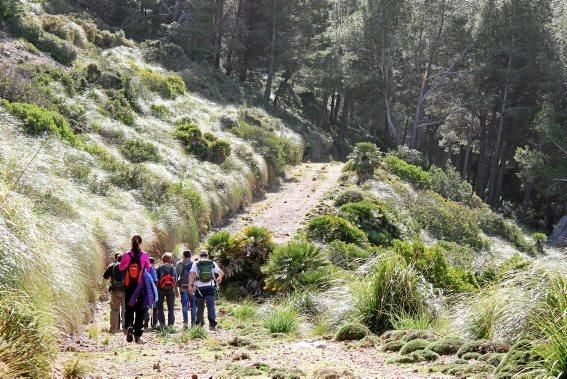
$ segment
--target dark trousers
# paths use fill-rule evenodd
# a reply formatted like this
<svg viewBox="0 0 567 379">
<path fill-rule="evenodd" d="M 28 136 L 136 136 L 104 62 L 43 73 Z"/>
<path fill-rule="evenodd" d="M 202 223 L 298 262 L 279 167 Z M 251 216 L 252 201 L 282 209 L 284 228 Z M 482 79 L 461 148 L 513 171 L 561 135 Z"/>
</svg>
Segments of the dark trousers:
<svg viewBox="0 0 567 379">
<path fill-rule="evenodd" d="M 158 301 L 157 305 L 158 315 L 160 326 L 165 326 L 164 300 L 167 302 L 168 314 L 168 325 L 173 326 L 175 322 L 174 308 L 175 306 L 175 289 L 171 288 L 172 289 L 158 289 Z"/>
<path fill-rule="evenodd" d="M 188 326 L 188 312 L 190 309 L 191 317 L 191 325 L 193 326 L 196 322 L 196 296 L 187 292 L 183 291 L 180 293 L 182 308 L 183 323 Z"/>
<path fill-rule="evenodd" d="M 210 286 L 206 287 L 197 288 L 195 293 L 196 297 L 197 310 L 196 325 L 204 325 L 204 308 L 206 304 L 207 309 L 207 313 L 209 324 L 210 326 L 215 327 L 217 324 L 216 320 L 215 305 L 216 295 L 214 287 Z"/>
<path fill-rule="evenodd" d="M 143 329 L 144 317 L 145 309 L 143 305 L 143 300 L 140 298 L 132 307 L 128 305 L 129 300 L 135 289 L 128 289 L 127 287 L 126 292 L 125 323 L 125 328 L 132 327 L 134 336 L 141 336 L 143 333 Z"/>
</svg>

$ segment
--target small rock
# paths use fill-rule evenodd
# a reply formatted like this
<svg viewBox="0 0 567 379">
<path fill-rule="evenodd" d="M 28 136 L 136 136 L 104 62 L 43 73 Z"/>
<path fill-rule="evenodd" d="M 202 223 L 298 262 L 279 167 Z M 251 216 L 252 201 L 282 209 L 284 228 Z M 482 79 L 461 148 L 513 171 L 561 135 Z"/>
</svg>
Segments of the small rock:
<svg viewBox="0 0 567 379">
<path fill-rule="evenodd" d="M 114 354 L 114 356 L 118 356 L 118 352 L 115 351 Z"/>
<path fill-rule="evenodd" d="M 153 369 L 156 370 L 160 371 L 161 369 L 160 362 L 158 362 L 153 365 Z"/>
</svg>

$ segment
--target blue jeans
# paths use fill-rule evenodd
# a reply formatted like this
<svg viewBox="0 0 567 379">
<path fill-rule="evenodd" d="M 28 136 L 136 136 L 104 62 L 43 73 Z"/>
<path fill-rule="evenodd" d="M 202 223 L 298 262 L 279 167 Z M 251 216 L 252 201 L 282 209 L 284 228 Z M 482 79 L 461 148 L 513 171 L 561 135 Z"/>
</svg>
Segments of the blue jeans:
<svg viewBox="0 0 567 379">
<path fill-rule="evenodd" d="M 190 305 L 191 317 L 191 325 L 194 325 L 196 321 L 196 296 L 186 292 L 181 292 L 180 294 L 182 307 L 183 323 L 188 325 L 188 309 Z"/>
<path fill-rule="evenodd" d="M 217 324 L 216 320 L 215 305 L 216 296 L 214 287 L 201 287 L 196 290 L 197 313 L 196 324 L 203 326 L 204 324 L 204 308 L 206 304 L 209 324 L 211 327 L 215 327 Z"/>
</svg>

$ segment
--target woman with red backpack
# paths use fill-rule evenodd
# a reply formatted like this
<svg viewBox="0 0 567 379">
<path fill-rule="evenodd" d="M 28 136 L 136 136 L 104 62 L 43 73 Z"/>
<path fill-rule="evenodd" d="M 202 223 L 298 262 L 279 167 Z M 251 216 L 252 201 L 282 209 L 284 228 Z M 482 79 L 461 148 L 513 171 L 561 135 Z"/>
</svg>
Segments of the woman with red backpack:
<svg viewBox="0 0 567 379">
<path fill-rule="evenodd" d="M 143 276 L 144 271 L 149 271 L 150 266 L 149 254 L 141 250 L 142 237 L 138 235 L 134 235 L 131 240 L 131 250 L 123 254 L 119 267 L 120 271 L 125 271 L 124 279 L 126 308 L 125 311 L 125 326 L 127 330 L 127 341 L 130 342 L 135 338 L 136 342 L 140 343 L 140 338 L 143 333 L 144 313 L 144 301 L 143 297 L 138 297 L 133 303 L 129 302 Z"/>
</svg>

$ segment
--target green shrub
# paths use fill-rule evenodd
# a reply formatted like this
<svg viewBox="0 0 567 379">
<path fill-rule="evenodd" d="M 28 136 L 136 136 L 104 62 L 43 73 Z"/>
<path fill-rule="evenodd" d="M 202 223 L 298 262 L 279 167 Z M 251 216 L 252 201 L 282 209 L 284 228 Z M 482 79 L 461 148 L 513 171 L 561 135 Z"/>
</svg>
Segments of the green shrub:
<svg viewBox="0 0 567 379">
<path fill-rule="evenodd" d="M 42 27 L 45 31 L 55 35 L 60 38 L 73 44 L 78 47 L 83 49 L 88 47 L 88 42 L 87 37 L 83 29 L 74 24 L 68 17 L 61 15 L 56 15 L 44 14 L 41 18 L 41 23 Z"/>
<path fill-rule="evenodd" d="M 419 194 L 413 204 L 413 211 L 415 218 L 422 228 L 426 229 L 436 238 L 468 245 L 477 250 L 481 250 L 487 248 L 488 242 L 481 236 L 481 230 L 475 219 L 474 214 L 468 207 L 450 200 L 445 199 L 440 195 L 431 191 L 427 191 Z"/>
<path fill-rule="evenodd" d="M 322 242 L 329 243 L 336 240 L 342 241 L 348 243 L 353 243 L 362 246 L 366 245 L 368 241 L 364 232 L 354 225 L 340 216 L 330 215 L 316 217 L 310 221 L 307 227 L 307 235 L 309 239 Z"/>
<path fill-rule="evenodd" d="M 430 362 L 434 361 L 440 358 L 440 355 L 432 351 L 427 349 L 422 349 L 424 350 L 418 350 L 414 352 L 417 354 L 418 354 L 423 357 L 425 361 Z"/>
<path fill-rule="evenodd" d="M 435 352 L 440 355 L 453 355 L 457 353 L 459 349 L 463 346 L 464 342 L 462 339 L 454 337 L 446 337 L 436 341 L 432 342 L 427 346 L 427 350 L 428 349 Z"/>
<path fill-rule="evenodd" d="M 208 246 L 211 251 L 218 255 L 218 260 L 222 267 L 226 275 L 228 284 L 239 286 L 246 293 L 253 295 L 257 295 L 261 294 L 264 288 L 264 275 L 261 268 L 266 262 L 267 258 L 271 253 L 275 246 L 271 232 L 266 228 L 254 226 L 245 227 L 239 234 L 232 236 L 226 232 L 220 232 L 211 236 L 208 241 Z"/>
<path fill-rule="evenodd" d="M 175 74 L 164 74 L 148 69 L 144 69 L 138 68 L 137 71 L 140 76 L 142 83 L 148 87 L 152 91 L 158 93 L 163 97 L 169 99 L 175 99 L 177 96 L 185 94 L 187 91 L 186 86 L 182 78 Z"/>
<path fill-rule="evenodd" d="M 57 353 L 54 348 L 53 331 L 47 329 L 47 325 L 44 319 L 47 316 L 35 308 L 29 297 L 18 294 L 4 291 L 0 293 L 0 338 L 2 342 L 0 346 L 0 377 L 46 377 L 52 375 L 52 361 Z"/>
<path fill-rule="evenodd" d="M 208 251 L 211 256 L 218 257 L 222 260 L 222 257 L 225 256 L 229 258 L 239 255 L 242 248 L 241 246 L 241 242 L 233 237 L 229 232 L 225 231 L 222 231 L 215 233 L 208 238 L 206 246 Z"/>
<path fill-rule="evenodd" d="M 125 140 L 120 149 L 121 153 L 130 161 L 134 163 L 139 163 L 149 161 L 157 162 L 160 158 L 158 148 L 154 145 L 141 139 Z"/>
<path fill-rule="evenodd" d="M 230 143 L 224 140 L 219 140 L 215 138 L 209 140 L 210 145 L 209 146 L 209 160 L 213 163 L 221 164 L 230 156 L 231 152 L 231 147 Z"/>
<path fill-rule="evenodd" d="M 512 272 L 522 270 L 528 267 L 532 263 L 519 254 L 515 254 L 497 266 L 491 266 L 484 269 L 484 271 L 477 276 L 477 281 L 480 285 L 485 286 L 493 283 L 497 283 L 501 282 Z"/>
<path fill-rule="evenodd" d="M 398 176 L 402 179 L 408 181 L 418 188 L 423 189 L 429 188 L 431 184 L 431 177 L 429 173 L 421 168 L 417 166 L 410 164 L 399 158 L 395 156 L 391 155 L 387 155 L 384 160 L 390 172 Z"/>
<path fill-rule="evenodd" d="M 543 358 L 534 348 L 533 342 L 529 340 L 520 340 L 513 345 L 507 355 L 505 356 L 497 367 L 495 373 L 497 377 L 508 378 L 514 377 L 518 374 L 526 372 L 537 367 Z M 551 367 L 552 372 L 561 372 L 561 368 L 559 365 L 555 367 Z"/>
<path fill-rule="evenodd" d="M 473 275 L 457 267 L 450 265 L 445 256 L 443 248 L 439 245 L 435 245 L 430 247 L 425 246 L 421 241 L 412 242 L 395 240 L 391 249 L 404 258 L 408 264 L 413 265 L 434 287 L 456 292 L 469 291 L 476 289 L 476 283 Z"/>
<path fill-rule="evenodd" d="M 28 14 L 15 14 L 8 17 L 7 22 L 10 31 L 14 36 L 23 38 L 27 40 L 40 50 L 50 54 L 53 59 L 64 65 L 71 65 L 78 55 L 73 45 L 52 34 L 43 31 L 39 22 L 35 17 Z"/>
<path fill-rule="evenodd" d="M 394 150 L 389 152 L 389 154 L 393 155 L 402 160 L 410 164 L 420 167 L 424 168 L 424 161 L 423 154 L 419 151 L 414 149 L 410 149 L 407 145 L 400 145 Z"/>
<path fill-rule="evenodd" d="M 287 307 L 276 307 L 270 312 L 264 322 L 264 325 L 268 331 L 272 334 L 276 333 L 289 334 L 294 332 L 298 329 L 299 323 L 299 316 L 296 311 Z"/>
<path fill-rule="evenodd" d="M 203 134 L 195 123 L 185 117 L 176 123 L 176 129 L 174 133 L 175 137 L 182 142 L 188 152 L 195 155 L 198 158 L 202 160 L 207 160 L 213 163 L 221 164 L 231 155 L 231 147 L 229 143 L 223 140 L 217 139 L 213 134 L 209 133 Z"/>
<path fill-rule="evenodd" d="M 545 338 L 545 342 L 535 348 L 535 352 L 542 357 L 549 374 L 556 376 L 563 372 L 567 372 L 567 277 L 557 275 L 553 278 L 543 304 L 535 321 L 534 321 L 540 334 Z"/>
<path fill-rule="evenodd" d="M 534 248 L 527 240 L 523 231 L 515 224 L 507 220 L 502 216 L 492 211 L 489 207 L 485 206 L 475 210 L 474 215 L 480 228 L 481 228 L 484 233 L 491 236 L 498 236 L 512 243 L 520 250 L 527 253 L 534 253 Z"/>
<path fill-rule="evenodd" d="M 450 165 L 444 170 L 436 167 L 432 167 L 429 172 L 431 177 L 431 190 L 432 190 L 451 200 L 466 204 L 470 206 L 472 201 L 473 190 L 472 185 L 465 180 L 461 179 L 459 172 L 452 166 Z"/>
<path fill-rule="evenodd" d="M 165 106 L 160 104 L 152 104 L 150 107 L 151 114 L 154 116 L 163 120 L 166 120 L 170 114 L 170 113 L 169 109 Z"/>
<path fill-rule="evenodd" d="M 405 342 L 398 340 L 393 341 L 386 342 L 382 347 L 381 350 L 383 352 L 398 352 L 405 344 Z"/>
<path fill-rule="evenodd" d="M 532 234 L 532 237 L 535 242 L 535 248 L 538 252 L 543 253 L 545 244 L 547 241 L 547 236 L 545 233 L 537 232 Z"/>
<path fill-rule="evenodd" d="M 364 196 L 363 195 L 360 191 L 356 190 L 347 190 L 342 192 L 335 198 L 334 205 L 338 207 L 342 206 L 348 203 L 353 203 L 360 202 L 364 200 Z"/>
<path fill-rule="evenodd" d="M 1 104 L 8 112 L 24 121 L 24 131 L 30 134 L 35 135 L 47 132 L 59 135 L 63 139 L 73 144 L 78 141 L 72 130 L 67 120 L 60 114 L 54 111 L 51 111 L 33 104 L 21 103 L 11 103 L 2 99 Z"/>
<path fill-rule="evenodd" d="M 243 139 L 252 142 L 258 153 L 262 155 L 266 160 L 268 164 L 275 174 L 280 175 L 284 175 L 284 168 L 288 165 L 294 165 L 300 163 L 302 158 L 302 147 L 287 138 L 281 137 L 275 133 L 260 126 L 252 125 L 240 119 L 237 126 L 233 127 L 228 131 Z"/>
<path fill-rule="evenodd" d="M 370 250 L 366 250 L 354 244 L 345 243 L 345 242 L 336 240 L 332 242 L 327 246 L 327 250 L 331 263 L 347 270 L 353 270 L 359 267 L 372 253 Z"/>
<path fill-rule="evenodd" d="M 392 316 L 404 313 L 410 315 L 418 314 L 428 311 L 428 301 L 422 292 L 421 278 L 417 271 L 406 264 L 403 258 L 398 255 L 390 253 L 386 253 L 380 256 L 370 277 L 360 284 L 356 292 L 356 308 L 364 324 L 368 326 L 374 333 L 380 333 L 393 328 Z"/>
<path fill-rule="evenodd" d="M 367 327 L 361 324 L 357 323 L 346 323 L 341 325 L 334 336 L 334 340 L 339 341 L 347 341 L 360 340 L 364 338 L 369 335 L 369 331 Z"/>
<path fill-rule="evenodd" d="M 119 121 L 127 125 L 132 126 L 135 120 L 135 114 L 130 104 L 124 95 L 123 91 L 110 91 L 109 94 L 109 98 L 101 111 L 102 113 L 107 115 L 114 119 Z"/>
<path fill-rule="evenodd" d="M 376 168 L 378 167 L 380 160 L 380 152 L 378 148 L 375 144 L 368 142 L 361 142 L 356 144 L 354 150 L 348 157 L 349 160 L 347 164 L 348 168 L 356 173 L 358 177 L 358 184 L 360 184 L 372 177 Z"/>
<path fill-rule="evenodd" d="M 405 354 L 409 354 L 415 351 L 425 349 L 430 343 L 430 341 L 422 339 L 415 339 L 406 343 L 400 350 L 400 354 L 405 355 Z"/>
<path fill-rule="evenodd" d="M 341 213 L 343 217 L 365 232 L 370 242 L 376 245 L 389 245 L 394 238 L 398 238 L 400 234 L 396 226 L 389 221 L 383 209 L 379 206 L 369 202 L 364 201 L 360 202 L 346 204 L 341 207 Z"/>
<path fill-rule="evenodd" d="M 321 249 L 314 244 L 302 242 L 290 242 L 286 244 L 278 246 L 271 254 L 268 259 L 267 264 L 261 269 L 265 275 L 266 289 L 277 292 L 284 292 L 306 287 L 323 287 L 329 283 L 329 277 L 326 271 L 328 263 Z"/>
</svg>

